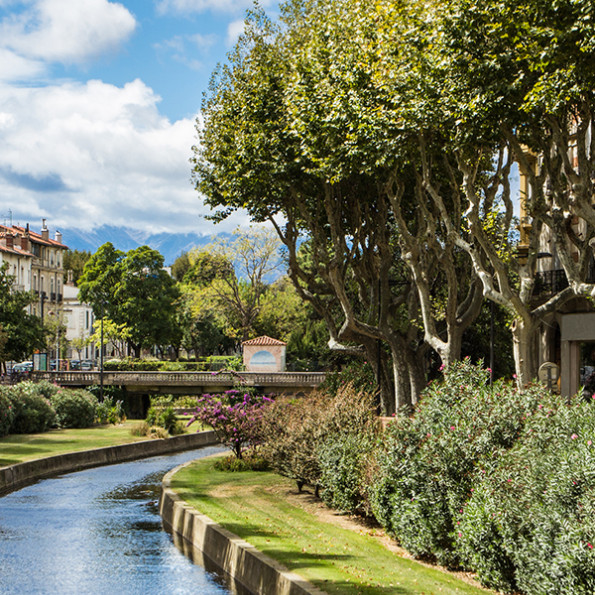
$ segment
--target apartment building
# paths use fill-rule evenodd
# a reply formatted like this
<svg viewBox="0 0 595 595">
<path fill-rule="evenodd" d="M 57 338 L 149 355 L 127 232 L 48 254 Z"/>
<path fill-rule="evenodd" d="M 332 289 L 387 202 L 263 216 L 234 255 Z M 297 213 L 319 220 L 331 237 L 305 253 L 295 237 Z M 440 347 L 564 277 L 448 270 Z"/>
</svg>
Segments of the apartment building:
<svg viewBox="0 0 595 595">
<path fill-rule="evenodd" d="M 40 233 L 34 232 L 28 224 L 24 227 L 13 225 L 10 229 L 14 238 L 13 243 L 20 245 L 21 249 L 31 254 L 30 280 L 27 288 L 33 291 L 37 298 L 31 308 L 31 313 L 43 318 L 48 311 L 56 311 L 60 308 L 63 298 L 63 279 L 64 275 L 63 262 L 63 255 L 68 248 L 62 241 L 62 235 L 59 231 L 55 232 L 54 238 L 50 238 L 50 233 L 46 223 L 46 219 L 42 219 L 42 227 Z"/>
<path fill-rule="evenodd" d="M 29 244 L 16 234 L 12 228 L 0 225 L 0 266 L 7 262 L 8 266 L 8 273 L 15 278 L 13 289 L 23 291 L 31 291 L 31 286 L 33 253 L 29 251 Z"/>
</svg>

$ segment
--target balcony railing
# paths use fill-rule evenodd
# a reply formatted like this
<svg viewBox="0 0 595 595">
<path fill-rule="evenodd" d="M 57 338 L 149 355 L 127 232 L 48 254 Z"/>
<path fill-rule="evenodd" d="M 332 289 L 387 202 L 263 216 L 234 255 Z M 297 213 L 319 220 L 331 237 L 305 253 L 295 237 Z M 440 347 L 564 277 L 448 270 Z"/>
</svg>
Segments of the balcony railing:
<svg viewBox="0 0 595 595">
<path fill-rule="evenodd" d="M 563 290 L 569 286 L 569 285 L 564 269 L 556 269 L 547 271 L 537 272 L 535 278 L 535 294 L 541 294 L 546 293 L 553 294 Z"/>
</svg>

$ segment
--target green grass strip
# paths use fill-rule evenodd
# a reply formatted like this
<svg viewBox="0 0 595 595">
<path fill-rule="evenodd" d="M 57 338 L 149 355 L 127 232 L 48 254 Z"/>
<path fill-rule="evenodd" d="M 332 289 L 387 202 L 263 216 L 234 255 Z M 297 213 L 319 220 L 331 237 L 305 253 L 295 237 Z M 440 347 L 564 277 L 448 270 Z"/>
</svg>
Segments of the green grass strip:
<svg viewBox="0 0 595 595">
<path fill-rule="evenodd" d="M 133 419 L 119 425 L 109 425 L 80 429 L 58 429 L 36 434 L 11 434 L 0 439 L 0 467 L 11 465 L 34 459 L 72 452 L 135 442 L 148 439 L 145 437 L 131 436 L 130 429 L 139 422 Z"/>
<path fill-rule="evenodd" d="M 299 505 L 299 498 L 287 496 L 298 493 L 294 483 L 273 473 L 263 472 L 223 472 L 215 470 L 213 458 L 198 460 L 176 473 L 171 486 L 185 501 L 210 518 L 330 594 L 367 594 L 374 595 L 485 594 L 489 591 L 469 584 L 454 575 L 399 556 L 385 547 L 374 537 L 375 531 L 364 528 L 360 531 L 343 528 L 332 522 L 326 522 Z"/>
</svg>

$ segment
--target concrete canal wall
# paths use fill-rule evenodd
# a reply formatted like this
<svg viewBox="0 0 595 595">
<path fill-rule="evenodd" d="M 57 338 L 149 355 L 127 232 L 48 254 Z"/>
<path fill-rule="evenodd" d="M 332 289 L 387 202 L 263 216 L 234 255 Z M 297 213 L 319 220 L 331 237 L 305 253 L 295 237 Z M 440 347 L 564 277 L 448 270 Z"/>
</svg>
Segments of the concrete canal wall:
<svg viewBox="0 0 595 595">
<path fill-rule="evenodd" d="M 19 489 L 40 479 L 98 466 L 113 464 L 197 448 L 217 444 L 218 442 L 214 432 L 207 431 L 197 433 L 171 437 L 166 439 L 148 440 L 127 444 L 64 454 L 25 462 L 6 467 L 0 468 L 0 496 Z"/>
<path fill-rule="evenodd" d="M 220 526 L 208 517 L 202 514 L 182 500 L 170 487 L 171 478 L 177 471 L 186 465 L 182 465 L 165 475 L 162 484 L 162 494 L 160 502 L 160 511 L 164 525 L 172 533 L 175 543 L 192 559 L 201 563 L 206 567 L 212 565 L 225 571 L 235 583 L 251 593 L 262 595 L 324 595 L 323 591 L 319 590 L 301 577 L 289 571 L 279 563 L 257 550 L 250 544 Z"/>
</svg>

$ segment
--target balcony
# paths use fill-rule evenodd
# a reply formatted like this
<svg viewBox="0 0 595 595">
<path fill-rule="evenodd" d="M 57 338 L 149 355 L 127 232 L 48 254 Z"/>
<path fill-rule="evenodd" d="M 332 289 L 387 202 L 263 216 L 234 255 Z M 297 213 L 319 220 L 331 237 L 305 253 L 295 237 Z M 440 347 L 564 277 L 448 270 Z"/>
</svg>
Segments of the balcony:
<svg viewBox="0 0 595 595">
<path fill-rule="evenodd" d="M 566 275 L 563 269 L 556 269 L 547 271 L 537 272 L 535 276 L 535 286 L 534 291 L 536 295 L 543 294 L 554 294 L 568 287 L 569 285 Z"/>
</svg>

